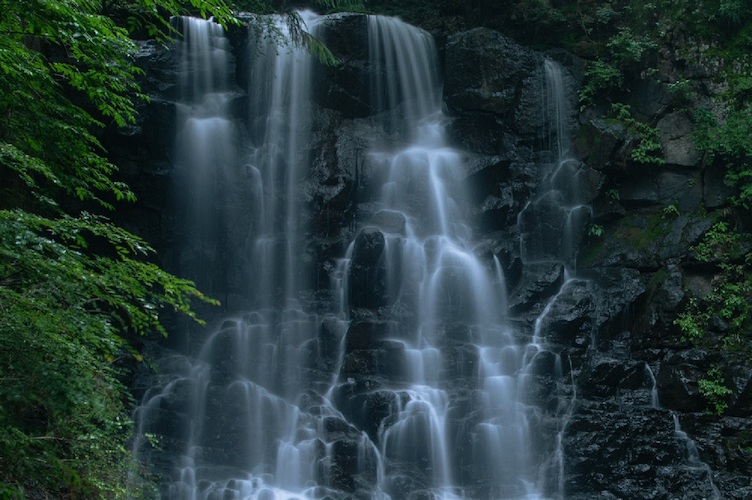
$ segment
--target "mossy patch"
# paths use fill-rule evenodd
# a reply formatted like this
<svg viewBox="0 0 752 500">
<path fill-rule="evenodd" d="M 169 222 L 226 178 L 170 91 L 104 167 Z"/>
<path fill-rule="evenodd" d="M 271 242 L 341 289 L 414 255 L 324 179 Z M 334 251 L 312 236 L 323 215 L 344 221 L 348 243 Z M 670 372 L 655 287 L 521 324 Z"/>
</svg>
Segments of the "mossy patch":
<svg viewBox="0 0 752 500">
<path fill-rule="evenodd" d="M 666 268 L 662 267 L 652 276 L 649 282 L 648 287 L 651 289 L 656 289 L 662 283 L 666 280 L 668 276 L 668 272 Z"/>
<path fill-rule="evenodd" d="M 646 216 L 625 217 L 623 231 L 620 237 L 627 242 L 636 250 L 643 250 L 666 238 L 670 231 L 672 219 L 661 213 L 657 213 Z"/>
<path fill-rule="evenodd" d="M 667 216 L 661 212 L 650 212 L 626 216 L 613 225 L 605 228 L 605 234 L 598 238 L 590 238 L 581 251 L 579 265 L 583 267 L 590 267 L 600 265 L 633 264 L 637 261 L 647 261 L 646 257 L 656 254 L 658 250 L 670 233 L 675 219 Z"/>
</svg>

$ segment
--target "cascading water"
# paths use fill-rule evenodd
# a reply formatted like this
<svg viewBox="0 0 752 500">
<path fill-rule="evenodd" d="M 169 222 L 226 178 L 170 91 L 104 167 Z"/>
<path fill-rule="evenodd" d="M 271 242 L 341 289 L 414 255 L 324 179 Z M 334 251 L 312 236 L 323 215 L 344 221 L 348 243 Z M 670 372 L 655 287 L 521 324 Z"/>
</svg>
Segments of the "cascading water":
<svg viewBox="0 0 752 500">
<path fill-rule="evenodd" d="M 535 319 L 532 339 L 528 347 L 522 370 L 523 378 L 536 370 L 536 358 L 552 359 L 550 373 L 557 382 L 557 406 L 553 412 L 556 417 L 555 446 L 540 466 L 538 481 L 539 488 L 550 492 L 557 498 L 565 498 L 564 471 L 565 467 L 563 437 L 571 416 L 577 395 L 575 381 L 564 378 L 564 362 L 569 364 L 566 371 L 572 377 L 571 360 L 548 350 L 546 339 L 549 315 L 563 297 L 567 297 L 570 290 L 583 290 L 589 294 L 590 287 L 587 281 L 576 276 L 577 252 L 586 226 L 590 221 L 591 209 L 584 199 L 581 186 L 585 183 L 587 166 L 569 157 L 571 120 L 572 112 L 566 95 L 561 67 L 549 58 L 543 61 L 545 88 L 543 110 L 546 118 L 547 162 L 543 163 L 544 173 L 534 196 L 518 215 L 520 231 L 520 255 L 527 266 L 561 270 L 561 284 L 558 291 L 548 301 Z M 560 386 L 571 386 L 570 393 Z"/>
<path fill-rule="evenodd" d="M 176 19 L 185 36 L 186 44 L 180 63 L 182 77 L 178 83 L 178 92 L 182 97 L 176 111 L 176 127 L 177 131 L 175 169 L 175 190 L 181 194 L 176 202 L 177 210 L 185 221 L 187 229 L 182 239 L 181 246 L 191 250 L 180 257 L 188 268 L 200 270 L 199 261 L 209 265 L 205 267 L 217 266 L 217 245 L 221 238 L 222 226 L 217 223 L 220 217 L 221 184 L 225 178 L 233 175 L 232 171 L 237 162 L 235 156 L 236 128 L 229 116 L 229 108 L 232 95 L 228 72 L 230 60 L 229 45 L 220 26 L 213 23 L 209 24 L 193 18 Z M 213 276 L 209 271 L 196 273 L 196 282 L 205 289 L 212 286 Z"/>
<path fill-rule="evenodd" d="M 388 321 L 405 309 L 414 313 L 385 335 L 385 342 L 397 342 L 403 359 L 394 376 L 378 392 L 393 402 L 388 416 L 380 422 L 376 438 L 386 468 L 382 490 L 397 498 L 404 494 L 399 488 L 408 476 L 437 498 L 476 496 L 495 498 L 535 495 L 536 459 L 530 435 L 532 410 L 525 405 L 524 380 L 516 375 L 523 364 L 524 350 L 518 347 L 505 323 L 506 308 L 503 275 L 493 262 L 483 262 L 472 252 L 475 245 L 465 214 L 466 195 L 461 188 L 465 169 L 460 153 L 448 147 L 445 141 L 440 89 L 436 74 L 436 51 L 428 34 L 394 19 L 370 17 L 369 30 L 374 100 L 389 111 L 381 124 L 386 132 L 410 139 L 377 145 L 370 153 L 370 161 L 385 177 L 369 224 L 362 228 L 349 253 L 357 255 L 357 247 L 366 239 L 383 238 L 383 251 L 379 257 L 385 288 L 378 313 Z M 460 391 L 454 384 L 457 373 L 446 369 L 450 358 L 457 356 L 462 340 L 472 346 L 477 362 L 475 376 L 468 380 L 469 387 Z M 345 309 L 354 310 L 367 304 L 357 296 Z M 342 406 L 352 405 L 362 397 L 354 386 L 356 396 Z M 455 416 L 460 410 L 468 416 L 460 423 Z"/>
<path fill-rule="evenodd" d="M 710 498 L 714 500 L 721 498 L 720 493 L 713 480 L 713 473 L 709 465 L 702 461 L 695 442 L 691 439 L 687 433 L 682 430 L 678 415 L 672 411 L 671 415 L 674 429 L 674 437 L 680 449 L 686 467 L 701 477 L 706 475 L 708 483 L 708 490 L 711 494 Z M 648 364 L 645 364 L 645 371 L 651 386 L 650 390 L 651 400 L 651 406 L 656 409 L 660 409 L 660 404 L 657 386 L 657 382 L 652 370 Z"/>
<path fill-rule="evenodd" d="M 538 187 L 536 195 L 518 215 L 521 235 L 521 255 L 525 262 L 553 261 L 563 263 L 569 272 L 573 273 L 584 228 L 591 218 L 591 207 L 582 200 L 581 186 L 586 183 L 587 167 L 581 162 L 568 157 L 571 113 L 565 94 L 560 66 L 547 58 L 544 62 L 546 85 L 544 108 L 547 119 L 548 152 L 552 155 L 543 165 L 548 170 Z"/>
<path fill-rule="evenodd" d="M 178 163 L 189 172 L 182 187 L 189 202 L 184 214 L 190 226 L 199 228 L 191 245 L 203 245 L 230 240 L 248 253 L 234 272 L 248 268 L 248 275 L 230 279 L 250 281 L 254 285 L 247 300 L 254 308 L 241 316 L 225 320 L 205 341 L 194 358 L 179 355 L 161 360 L 166 383 L 151 387 L 137 415 L 141 436 L 162 435 L 161 450 L 151 450 L 148 442 L 137 443 L 139 453 L 170 460 L 170 476 L 164 478 L 163 494 L 169 498 L 204 498 L 214 495 L 237 498 L 324 496 L 324 490 L 316 490 L 316 480 L 326 473 L 327 445 L 320 438 L 324 419 L 337 411 L 306 393 L 307 388 L 330 382 L 311 375 L 307 347 L 322 323 L 317 316 L 303 311 L 297 300 L 306 274 L 299 257 L 302 248 L 297 183 L 308 164 L 305 152 L 312 58 L 304 49 L 277 46 L 261 36 L 249 38 L 258 44 L 248 50 L 258 56 L 251 67 L 250 136 L 240 149 L 226 114 L 228 61 L 217 54 L 227 42 L 220 27 L 213 23 L 184 17 L 182 101 L 180 107 L 187 116 L 178 139 Z M 235 207 L 225 203 L 224 211 L 207 211 L 222 196 L 240 187 L 248 187 L 250 213 L 238 214 Z M 341 336 L 339 321 L 329 317 L 325 326 L 335 335 Z M 240 172 L 234 176 L 227 175 L 221 192 L 217 172 L 225 170 Z M 229 223 L 236 235 L 214 235 Z M 281 20 L 270 28 L 283 36 L 286 26 Z M 315 20 L 308 15 L 309 29 Z"/>
<path fill-rule="evenodd" d="M 184 215 L 193 232 L 186 244 L 206 250 L 191 260 L 199 271 L 223 242 L 232 241 L 237 264 L 229 264 L 228 280 L 246 282 L 245 313 L 224 320 L 192 355 L 177 354 L 161 360 L 162 378 L 147 393 L 136 415 L 139 427 L 136 449 L 142 460 L 165 472 L 162 493 L 167 498 L 398 498 L 421 494 L 442 498 L 539 498 L 551 481 L 541 477 L 551 470 L 552 448 L 539 443 L 540 411 L 530 400 L 530 380 L 546 353 L 542 337 L 547 309 L 542 312 L 531 342 L 524 346 L 508 324 L 505 282 L 499 258 L 477 256 L 462 182 L 466 172 L 461 153 L 447 145 L 436 51 L 431 35 L 395 19 L 368 16 L 371 75 L 372 126 L 382 129 L 384 141 L 373 141 L 365 159 L 375 178 L 356 235 L 334 275 L 332 295 L 341 301 L 332 311 L 307 311 L 300 296 L 308 287 L 302 209 L 298 184 L 307 176 L 313 60 L 304 50 L 272 45 L 262 36 L 251 36 L 250 108 L 245 139 L 229 119 L 230 89 L 222 29 L 210 22 L 184 18 L 184 81 L 181 85 L 177 165 L 186 172 L 180 185 Z M 557 261 L 573 272 L 578 230 L 589 213 L 568 182 L 579 175 L 577 162 L 563 160 L 565 129 L 558 124 L 550 135 L 557 140 L 557 164 L 521 218 L 523 261 Z M 231 196 L 223 200 L 220 186 L 247 189 L 243 205 L 250 213 L 239 214 Z M 564 208 L 552 222 L 540 223 L 552 205 Z M 318 17 L 304 14 L 309 29 L 315 31 Z M 555 356 L 553 371 L 561 378 L 561 359 Z M 549 251 L 552 226 L 558 246 Z M 546 71 L 555 77 L 557 69 L 547 62 Z"/>
</svg>

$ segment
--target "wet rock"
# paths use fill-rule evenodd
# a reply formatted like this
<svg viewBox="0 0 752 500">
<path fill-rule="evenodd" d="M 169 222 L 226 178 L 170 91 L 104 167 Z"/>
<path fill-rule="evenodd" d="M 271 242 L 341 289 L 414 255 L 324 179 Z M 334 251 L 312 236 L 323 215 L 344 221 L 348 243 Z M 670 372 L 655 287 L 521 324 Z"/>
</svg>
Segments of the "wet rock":
<svg viewBox="0 0 752 500">
<path fill-rule="evenodd" d="M 600 355 L 596 355 L 586 362 L 578 378 L 578 387 L 585 398 L 605 398 L 613 396 L 620 390 L 634 390 L 646 385 L 644 363 L 637 361 L 616 359 Z"/>
<path fill-rule="evenodd" d="M 535 173 L 521 164 L 515 164 L 510 160 L 500 156 L 495 156 L 482 159 L 475 158 L 474 163 L 465 182 L 472 200 L 477 200 L 474 204 L 473 210 L 480 219 L 480 224 L 485 231 L 493 231 L 501 229 L 507 229 L 516 224 L 517 215 L 532 194 L 532 180 Z"/>
<path fill-rule="evenodd" d="M 361 230 L 355 240 L 352 258 L 350 265 L 349 286 L 348 294 L 351 307 L 377 308 L 388 303 L 385 269 L 382 257 L 385 246 L 385 239 L 383 233 L 377 228 L 370 225 Z"/>
<path fill-rule="evenodd" d="M 549 377 L 557 377 L 561 376 L 561 372 L 560 361 L 554 352 L 544 350 L 536 353 L 530 362 L 528 369 L 528 372 L 533 375 Z"/>
<path fill-rule="evenodd" d="M 676 351 L 680 343 L 673 321 L 687 295 L 701 297 L 712 288 L 712 271 L 687 261 L 687 251 L 713 222 L 690 211 L 725 207 L 732 190 L 725 185 L 723 168 L 696 169 L 697 153 L 689 142 L 691 123 L 680 113 L 668 113 L 658 121 L 667 167 L 640 168 L 628 159 L 629 133 L 594 110 L 582 116 L 573 151 L 577 159 L 547 179 L 559 194 L 541 198 L 530 212 L 517 217 L 556 162 L 541 149 L 547 132 L 540 97 L 543 90 L 542 57 L 485 28 L 451 36 L 446 47 L 446 105 L 453 115 L 447 134 L 463 156 L 463 174 L 481 237 L 476 253 L 491 270 L 497 257 L 509 287 L 513 344 L 499 352 L 499 371 L 513 377 L 523 368 L 519 360 L 539 317 L 544 346 L 528 350 L 529 415 L 539 433 L 531 438 L 531 447 L 540 453 L 547 496 L 555 496 L 561 478 L 566 499 L 617 498 L 712 498 L 711 477 L 725 499 L 752 498 L 749 419 L 752 408 L 752 374 L 744 362 L 701 351 Z M 313 243 L 301 258 L 322 261 L 305 297 L 323 296 L 359 220 L 369 224 L 356 238 L 349 276 L 350 326 L 333 317 L 323 321 L 314 337 L 296 344 L 300 371 L 318 390 L 339 379 L 330 396 L 339 416 L 323 403 L 298 401 L 303 419 L 315 419 L 324 431 L 314 445 L 321 486 L 312 491 L 317 498 L 372 498 L 377 478 L 376 448 L 360 447 L 363 432 L 376 444 L 408 400 L 404 364 L 417 312 L 394 300 L 386 286 L 384 256 L 388 238 L 405 234 L 405 216 L 373 203 L 386 171 L 383 158 L 367 154 L 375 143 L 401 145 L 398 131 L 375 127 L 371 118 L 384 111 L 371 103 L 367 82 L 373 69 L 368 58 L 365 15 L 341 15 L 327 20 L 320 36 L 341 62 L 323 69 L 316 84 L 310 172 L 297 191 L 311 212 L 301 223 Z M 180 261 L 207 266 L 215 257 L 172 249 L 190 228 L 174 229 L 166 193 L 174 184 L 173 152 L 178 51 L 166 51 L 146 42 L 136 62 L 147 70 L 142 85 L 153 101 L 139 105 L 136 125 L 106 133 L 109 153 L 140 197 L 140 206 L 121 212 L 161 249 L 162 259 L 175 269 Z M 486 341 L 476 325 L 450 321 L 436 327 L 449 400 L 445 421 L 453 443 L 453 479 L 464 481 L 468 498 L 500 498 L 490 485 L 498 471 L 473 459 L 473 429 L 487 418 L 476 403 L 485 395 L 478 388 L 480 347 Z M 215 361 L 202 434 L 195 456 L 241 470 L 250 452 L 239 445 L 249 441 L 243 417 L 253 385 L 236 380 L 247 354 L 240 351 L 236 326 L 228 322 L 205 353 Z M 170 394 L 155 400 L 153 428 L 164 451 L 180 456 L 185 448 L 195 381 L 175 380 Z M 606 228 L 604 236 L 589 238 L 572 280 L 561 290 L 564 279 L 561 227 L 573 213 L 560 207 L 593 202 L 598 223 Z M 427 467 L 388 463 L 385 489 L 395 497 L 432 498 Z M 695 383 L 719 360 L 731 391 L 727 417 L 703 414 L 706 404 Z M 629 96 L 635 112 L 654 123 L 666 109 L 665 84 L 641 79 Z M 677 440 L 670 411 L 651 408 L 650 385 L 642 357 L 654 364 L 661 404 L 675 412 L 709 470 L 688 464 L 685 445 Z M 234 269 L 230 277 L 215 276 L 225 307 L 242 309 L 251 301 L 245 270 Z M 246 178 L 229 187 L 220 203 L 248 210 L 249 183 Z M 266 407 L 253 403 L 271 428 L 282 421 L 277 410 L 291 405 L 279 399 Z M 331 300 L 312 298 L 305 305 L 317 314 L 331 312 Z M 223 259 L 242 259 L 245 247 L 210 249 Z M 175 469 L 163 452 L 150 451 L 159 472 Z M 222 229 L 233 242 L 242 242 L 246 225 Z M 232 96 L 236 119 L 248 108 L 247 96 Z M 558 478 L 556 439 L 561 436 L 564 477 Z M 576 232 L 581 237 L 590 221 L 581 207 Z M 239 32 L 231 34 L 235 48 L 246 45 Z M 239 65 L 234 79 L 245 85 L 246 73 Z M 520 238 L 531 251 L 520 256 Z M 551 262 L 533 262 L 532 253 Z M 202 481 L 203 493 L 212 486 Z"/>
<path fill-rule="evenodd" d="M 752 367 L 747 360 L 731 354 L 725 354 L 722 359 L 718 364 L 724 367 L 722 374 L 726 385 L 732 392 L 728 398 L 729 407 L 726 414 L 741 417 L 752 417 Z"/>
<path fill-rule="evenodd" d="M 542 62 L 540 56 L 518 45 L 498 32 L 483 27 L 451 36 L 446 45 L 445 90 L 445 99 L 451 110 L 466 112 L 488 112 L 501 116 L 507 125 L 521 131 L 529 133 L 542 130 L 544 117 L 540 106 L 530 105 L 537 102 L 536 95 L 540 95 Z"/>
<path fill-rule="evenodd" d="M 379 210 L 372 218 L 370 223 L 385 232 L 403 235 L 405 234 L 406 223 L 406 219 L 404 214 L 400 212 L 392 210 Z"/>
<path fill-rule="evenodd" d="M 565 464 L 565 481 L 568 498 L 592 498 L 593 492 L 598 492 L 599 497 L 632 498 L 666 498 L 678 491 L 691 491 L 702 484 L 696 477 L 677 490 L 674 481 L 682 467 L 682 451 L 675 438 L 672 418 L 668 411 L 642 407 L 616 407 L 610 402 L 584 402 L 577 405 L 563 436 L 563 445 L 568 459 Z"/>
<path fill-rule="evenodd" d="M 531 263 L 524 266 L 520 285 L 517 288 L 510 296 L 509 311 L 513 314 L 532 309 L 536 306 L 541 307 L 540 299 L 544 297 L 554 295 L 563 282 L 563 275 L 564 269 L 562 264 L 558 262 L 544 262 L 542 263 Z"/>
<path fill-rule="evenodd" d="M 660 135 L 664 161 L 668 164 L 684 166 L 695 166 L 699 164 L 700 157 L 700 153 L 695 146 L 692 135 L 693 129 L 693 125 L 691 119 L 684 113 L 669 113 L 659 120 L 657 125 Z"/>
<path fill-rule="evenodd" d="M 378 390 L 361 393 L 352 392 L 355 388 L 351 385 L 342 385 L 335 392 L 335 399 L 337 406 L 351 423 L 366 432 L 375 443 L 378 439 L 378 433 L 385 419 L 391 418 L 399 403 L 398 395 L 394 391 Z"/>
<path fill-rule="evenodd" d="M 565 244 L 563 240 L 566 236 L 562 229 L 566 226 L 570 211 L 565 203 L 562 193 L 555 191 L 549 191 L 526 207 L 520 215 L 521 251 L 523 259 L 527 261 L 545 260 L 550 261 L 558 261 Z"/>
<path fill-rule="evenodd" d="M 329 486 L 341 491 L 350 492 L 354 491 L 355 487 L 355 479 L 358 469 L 359 442 L 351 440 L 336 440 L 331 447 L 331 455 L 324 471 L 323 477 L 327 477 L 329 481 Z"/>
<path fill-rule="evenodd" d="M 652 275 L 648 283 L 644 308 L 640 310 L 634 334 L 634 347 L 641 349 L 655 347 L 662 347 L 668 344 L 676 344 L 678 340 L 678 330 L 674 322 L 678 308 L 685 297 L 685 284 L 684 275 L 679 265 L 670 263 Z"/>
<path fill-rule="evenodd" d="M 563 194 L 565 202 L 568 206 L 585 205 L 593 201 L 599 194 L 604 178 L 603 174 L 591 168 L 586 164 L 582 162 L 574 160 L 565 160 L 559 165 L 552 174 L 550 182 L 552 188 L 557 190 Z"/>
<path fill-rule="evenodd" d="M 581 280 L 572 280 L 567 283 L 555 297 L 547 313 L 541 319 L 540 327 L 542 336 L 549 342 L 575 347 L 584 348 L 590 343 L 590 339 L 593 332 L 593 316 L 595 312 L 595 302 L 588 282 Z"/>
<path fill-rule="evenodd" d="M 465 151 L 486 155 L 496 155 L 504 152 L 504 125 L 500 117 L 491 113 L 469 112 L 455 117 L 450 123 L 448 129 L 449 139 L 454 146 Z"/>
<path fill-rule="evenodd" d="M 477 346 L 465 344 L 443 349 L 444 360 L 443 361 L 446 372 L 454 378 L 456 385 L 460 385 L 462 380 L 467 380 L 472 384 L 478 373 L 479 357 Z"/>
<path fill-rule="evenodd" d="M 645 291 L 643 280 L 640 272 L 635 269 L 625 268 L 598 268 L 583 270 L 580 274 L 581 278 L 591 280 L 593 288 L 593 296 L 596 300 L 595 311 L 595 324 L 600 328 L 599 335 L 606 337 L 620 333 L 624 324 L 628 324 L 629 318 L 628 314 L 638 299 L 642 296 Z"/>
<path fill-rule="evenodd" d="M 350 352 L 355 350 L 372 349 L 377 348 L 380 342 L 396 335 L 398 325 L 392 321 L 374 320 L 352 321 L 346 334 L 345 343 L 345 352 Z"/>
<path fill-rule="evenodd" d="M 586 247 L 581 250 L 579 262 L 582 267 L 619 266 L 639 268 L 658 269 L 667 261 L 678 258 L 686 253 L 713 224 L 713 220 L 694 214 L 676 214 L 670 211 L 654 211 L 638 210 L 631 213 L 606 229 L 606 234 L 601 237 L 589 240 Z"/>
<path fill-rule="evenodd" d="M 589 202 L 597 196 L 602 183 L 602 175 L 576 160 L 567 160 L 551 166 L 542 180 L 536 195 L 519 214 L 518 218 L 521 237 L 521 254 L 526 261 L 558 260 L 571 266 L 575 261 L 581 241 L 590 223 L 592 212 Z"/>
<path fill-rule="evenodd" d="M 702 175 L 703 199 L 705 207 L 709 209 L 713 209 L 721 207 L 727 204 L 734 193 L 734 188 L 728 185 L 725 180 L 727 169 L 720 165 L 715 164 L 705 169 Z"/>
<path fill-rule="evenodd" d="M 374 320 L 354 321 L 346 335 L 344 346 L 345 352 L 341 371 L 343 375 L 360 379 L 364 376 L 377 376 L 399 380 L 405 376 L 405 342 L 391 339 L 398 333 L 397 323 L 393 322 Z"/>
<path fill-rule="evenodd" d="M 328 318 L 321 322 L 317 339 L 319 356 L 317 359 L 317 365 L 324 373 L 332 373 L 336 368 L 336 364 L 338 361 L 339 349 L 343 332 L 344 323 L 334 318 Z"/>
<path fill-rule="evenodd" d="M 706 403 L 699 393 L 698 380 L 704 376 L 710 368 L 710 360 L 709 355 L 706 351 L 695 349 L 681 352 L 671 356 L 666 362 L 662 363 L 656 377 L 660 400 L 662 405 L 668 408 L 684 412 L 692 412 L 703 411 L 706 407 Z"/>
<path fill-rule="evenodd" d="M 395 382 L 399 382 L 405 378 L 405 368 L 404 364 L 405 352 L 404 344 L 400 342 L 380 341 L 377 349 L 367 350 L 353 350 L 344 355 L 341 371 L 343 375 L 352 376 L 361 379 L 365 377 L 376 377 L 380 379 L 390 379 Z"/>
<path fill-rule="evenodd" d="M 629 103 L 634 111 L 637 118 L 644 121 L 648 121 L 654 117 L 662 113 L 670 102 L 671 97 L 666 84 L 658 78 L 652 76 L 637 79 L 630 87 Z"/>
<path fill-rule="evenodd" d="M 749 473 L 752 454 L 750 447 L 752 436 L 749 431 L 748 419 L 729 417 L 718 418 L 717 416 L 705 412 L 701 413 L 685 413 L 681 415 L 680 423 L 682 430 L 691 441 L 700 462 L 700 467 L 696 465 L 692 469 L 698 472 L 704 466 L 708 472 L 712 472 L 714 485 L 722 492 L 723 498 L 738 499 L 748 498 L 752 490 L 752 484 Z"/>
<path fill-rule="evenodd" d="M 379 111 L 372 107 L 368 84 L 371 71 L 369 63 L 367 25 L 367 16 L 355 14 L 340 14 L 328 17 L 321 28 L 321 39 L 337 58 L 339 63 L 333 66 L 321 67 L 322 77 L 316 79 L 316 87 L 313 93 L 315 100 L 325 107 L 339 111 L 347 118 L 363 117 Z"/>
<path fill-rule="evenodd" d="M 629 206 L 661 205 L 674 207 L 681 212 L 690 212 L 698 207 L 702 199 L 702 188 L 698 172 L 673 172 L 663 169 L 657 171 L 653 170 L 638 176 L 631 176 L 621 182 L 619 190 L 619 198 L 622 203 Z"/>
<path fill-rule="evenodd" d="M 611 172 L 618 171 L 623 168 L 623 162 L 620 152 L 626 137 L 626 131 L 622 126 L 610 122 L 600 116 L 589 114 L 582 117 L 582 124 L 573 140 L 573 148 L 576 156 L 584 161 L 593 169 Z"/>
</svg>

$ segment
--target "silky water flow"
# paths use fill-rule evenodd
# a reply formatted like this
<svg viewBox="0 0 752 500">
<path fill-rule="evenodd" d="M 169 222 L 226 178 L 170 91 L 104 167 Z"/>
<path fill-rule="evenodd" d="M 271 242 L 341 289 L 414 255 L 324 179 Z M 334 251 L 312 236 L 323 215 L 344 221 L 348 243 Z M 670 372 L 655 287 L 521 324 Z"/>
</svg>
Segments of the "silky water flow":
<svg viewBox="0 0 752 500">
<path fill-rule="evenodd" d="M 558 295 L 542 309 L 532 337 L 523 342 L 507 322 L 507 289 L 498 258 L 479 258 L 469 221 L 463 155 L 447 145 L 436 47 L 430 34 L 390 17 L 367 17 L 371 75 L 372 125 L 384 133 L 367 150 L 363 160 L 377 175 L 351 243 L 332 276 L 332 295 L 340 299 L 333 311 L 306 311 L 299 296 L 311 286 L 305 261 L 304 216 L 298 185 L 307 175 L 314 60 L 305 50 L 273 43 L 277 37 L 250 34 L 248 141 L 233 124 L 231 108 L 237 93 L 231 85 L 229 44 L 221 28 L 212 22 L 182 17 L 183 41 L 175 173 L 180 206 L 188 227 L 183 243 L 191 249 L 180 257 L 203 284 L 211 287 L 216 279 L 207 267 L 230 241 L 235 244 L 224 259 L 237 259 L 249 271 L 245 313 L 224 319 L 191 354 L 177 353 L 159 360 L 160 373 L 137 411 L 136 454 L 144 463 L 163 474 L 162 497 L 177 499 L 232 498 L 244 499 L 347 498 L 353 492 L 376 499 L 401 498 L 420 493 L 438 498 L 539 498 L 562 495 L 563 460 L 561 441 L 565 417 L 555 444 L 540 443 L 541 412 L 528 402 L 528 380 L 537 355 L 546 354 L 561 374 L 563 360 L 545 350 L 545 316 Z M 554 260 L 563 263 L 568 273 L 562 289 L 574 280 L 578 229 L 591 214 L 579 200 L 571 180 L 579 175 L 579 163 L 566 159 L 567 135 L 560 70 L 552 61 L 542 61 L 543 106 L 553 117 L 549 132 L 553 160 L 535 197 L 520 215 L 521 251 L 525 265 Z M 334 354 L 327 369 L 315 368 L 324 333 Z M 376 351 L 383 374 L 357 370 Z M 368 285 L 380 287 L 376 298 L 356 271 L 367 264 Z M 315 33 L 321 18 L 304 12 L 307 28 Z M 365 264 L 363 246 L 381 249 Z M 273 33 L 285 35 L 287 25 L 279 19 Z"/>
</svg>

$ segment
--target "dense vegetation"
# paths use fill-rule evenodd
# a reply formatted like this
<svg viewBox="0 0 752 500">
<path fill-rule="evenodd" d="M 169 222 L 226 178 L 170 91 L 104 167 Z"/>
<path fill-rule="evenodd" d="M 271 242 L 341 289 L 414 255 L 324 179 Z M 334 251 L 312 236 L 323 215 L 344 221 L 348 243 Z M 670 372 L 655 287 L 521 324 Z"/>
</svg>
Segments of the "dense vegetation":
<svg viewBox="0 0 752 500">
<path fill-rule="evenodd" d="M 116 181 L 116 170 L 97 139 L 99 129 L 132 123 L 139 94 L 132 36 L 170 37 L 169 16 L 189 12 L 233 23 L 231 7 L 261 13 L 290 9 L 288 3 L 265 0 L 31 0 L 0 0 L 0 353 L 0 497 L 113 497 L 149 493 L 148 479 L 142 477 L 126 449 L 130 425 L 128 392 L 121 380 L 126 361 L 141 358 L 127 340 L 138 334 L 164 333 L 159 316 L 166 308 L 193 316 L 191 300 L 209 301 L 189 282 L 168 274 L 156 266 L 150 245 L 106 218 L 118 203 L 136 200 L 129 187 Z M 715 216 L 717 223 L 694 250 L 696 260 L 715 274 L 712 293 L 691 300 L 677 321 L 688 342 L 750 355 L 752 289 L 749 250 L 752 197 L 752 80 L 748 53 L 752 40 L 752 0 L 714 0 L 699 2 L 676 0 L 617 0 L 610 2 L 551 0 L 372 0 L 364 5 L 372 10 L 400 16 L 432 29 L 449 30 L 484 25 L 500 29 L 523 42 L 542 47 L 563 47 L 588 60 L 580 105 L 601 108 L 636 137 L 630 160 L 660 167 L 660 149 L 654 124 L 635 114 L 629 104 L 630 89 L 641 79 L 649 78 L 660 50 L 690 51 L 703 46 L 703 53 L 686 54 L 687 59 L 699 57 L 718 61 L 717 84 L 724 89 L 709 99 L 698 100 L 696 82 L 684 77 L 667 83 L 673 95 L 672 105 L 694 117 L 697 147 L 703 152 L 706 168 L 723 169 L 736 194 Z M 725 392 L 720 367 L 700 384 L 714 410 L 723 411 Z M 318 1 L 325 8 L 338 9 L 348 2 Z M 301 41 L 328 55 L 303 33 Z"/>
<path fill-rule="evenodd" d="M 685 264 L 712 273 L 711 290 L 700 296 L 690 296 L 675 322 L 687 343 L 716 353 L 731 363 L 745 363 L 752 354 L 752 279 L 750 253 L 752 239 L 750 213 L 752 206 L 752 110 L 749 48 L 752 44 L 752 3 L 745 0 L 726 0 L 691 3 L 666 0 L 650 2 L 633 0 L 599 5 L 590 15 L 583 15 L 583 27 L 598 45 L 591 48 L 594 58 L 586 70 L 586 79 L 580 95 L 583 106 L 609 105 L 614 121 L 630 128 L 637 140 L 630 157 L 637 163 L 661 164 L 660 140 L 654 124 L 628 113 L 629 90 L 641 80 L 653 78 L 661 52 L 673 52 L 673 60 L 684 61 L 671 81 L 664 82 L 670 96 L 669 109 L 687 114 L 694 123 L 694 143 L 701 153 L 703 168 L 724 171 L 726 184 L 733 189 L 726 205 L 706 216 L 717 222 L 691 250 L 690 260 Z M 699 390 L 708 402 L 708 410 L 719 415 L 725 411 L 731 391 L 727 386 L 729 369 L 720 361 L 698 381 Z M 696 76 L 690 66 L 697 63 L 716 68 L 715 74 Z"/>
<path fill-rule="evenodd" d="M 590 58 L 580 95 L 582 107 L 610 107 L 611 119 L 629 129 L 637 139 L 630 158 L 637 163 L 661 164 L 660 140 L 654 124 L 634 115 L 629 109 L 630 90 L 641 81 L 655 77 L 657 62 L 669 52 L 677 72 L 672 80 L 664 83 L 670 96 L 669 109 L 687 114 L 694 123 L 694 143 L 701 153 L 703 168 L 724 171 L 726 184 L 733 189 L 726 205 L 706 216 L 717 221 L 692 250 L 688 265 L 712 273 L 711 290 L 702 296 L 690 296 L 675 322 L 687 344 L 715 352 L 731 363 L 747 363 L 752 353 L 752 256 L 752 222 L 750 218 L 752 206 L 752 81 L 750 75 L 752 36 L 752 2 L 745 0 L 714 0 L 699 2 L 630 0 L 591 4 L 588 9 L 582 1 L 576 4 L 583 40 L 568 39 L 571 49 Z M 719 362 L 698 383 L 699 391 L 707 399 L 709 411 L 720 415 L 726 410 L 731 390 L 727 387 L 728 367 Z M 692 66 L 699 64 L 715 68 L 714 74 L 693 75 Z M 568 33 L 577 31 L 570 23 Z"/>
</svg>

